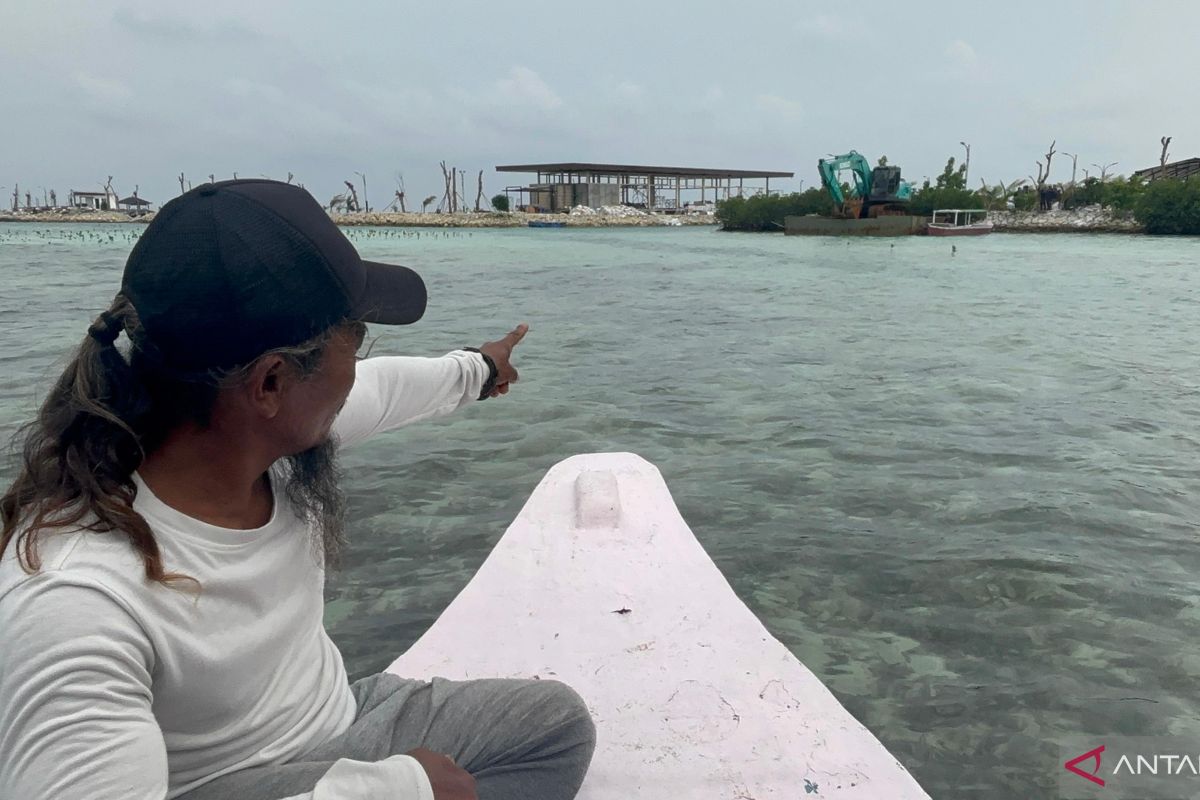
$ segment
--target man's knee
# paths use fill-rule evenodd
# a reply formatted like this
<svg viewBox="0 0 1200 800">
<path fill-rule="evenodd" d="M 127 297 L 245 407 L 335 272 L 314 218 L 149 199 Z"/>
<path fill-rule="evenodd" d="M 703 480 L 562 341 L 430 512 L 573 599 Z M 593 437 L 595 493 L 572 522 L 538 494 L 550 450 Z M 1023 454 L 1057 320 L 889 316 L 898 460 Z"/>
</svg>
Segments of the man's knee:
<svg viewBox="0 0 1200 800">
<path fill-rule="evenodd" d="M 537 705 L 546 716 L 549 728 L 566 743 L 586 750 L 590 753 L 594 748 L 596 739 L 596 730 L 591 714 L 584 700 L 573 688 L 562 682 L 555 680 L 540 680 L 530 684 L 530 690 L 537 692 Z"/>
</svg>

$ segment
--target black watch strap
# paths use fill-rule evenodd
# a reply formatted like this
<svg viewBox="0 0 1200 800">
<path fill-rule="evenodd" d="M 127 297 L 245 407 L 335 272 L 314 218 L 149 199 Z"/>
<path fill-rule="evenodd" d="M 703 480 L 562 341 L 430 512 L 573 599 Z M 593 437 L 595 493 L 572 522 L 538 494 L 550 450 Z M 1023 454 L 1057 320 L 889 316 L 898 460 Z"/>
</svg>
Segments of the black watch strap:
<svg viewBox="0 0 1200 800">
<path fill-rule="evenodd" d="M 498 377 L 498 369 L 493 359 L 478 348 L 474 347 L 463 347 L 462 350 L 480 354 L 483 358 L 489 370 L 489 376 L 483 385 L 478 400 L 484 400 L 488 398 L 493 390 L 495 389 Z"/>
</svg>

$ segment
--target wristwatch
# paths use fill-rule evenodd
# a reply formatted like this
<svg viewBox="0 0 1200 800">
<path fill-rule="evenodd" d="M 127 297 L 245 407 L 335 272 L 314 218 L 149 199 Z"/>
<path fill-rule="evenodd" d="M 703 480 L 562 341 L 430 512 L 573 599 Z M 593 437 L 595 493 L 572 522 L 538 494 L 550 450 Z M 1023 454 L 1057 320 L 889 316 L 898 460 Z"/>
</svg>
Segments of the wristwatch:
<svg viewBox="0 0 1200 800">
<path fill-rule="evenodd" d="M 464 347 L 460 350 L 481 354 L 489 370 L 489 376 L 483 385 L 478 400 L 487 400 L 491 393 L 496 387 L 498 376 L 498 369 L 493 359 L 478 348 L 474 347 Z"/>
</svg>

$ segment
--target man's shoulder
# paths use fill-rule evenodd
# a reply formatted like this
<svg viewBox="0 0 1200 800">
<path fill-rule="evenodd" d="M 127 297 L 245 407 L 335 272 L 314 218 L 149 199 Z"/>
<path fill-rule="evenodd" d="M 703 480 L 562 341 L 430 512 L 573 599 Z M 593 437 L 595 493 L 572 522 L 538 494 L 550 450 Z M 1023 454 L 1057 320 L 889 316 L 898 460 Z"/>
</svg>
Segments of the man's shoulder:
<svg viewBox="0 0 1200 800">
<path fill-rule="evenodd" d="M 116 531 L 94 531 L 78 526 L 43 529 L 36 538 L 37 570 L 30 571 L 21 557 L 26 543 L 25 537 L 13 538 L 0 559 L 0 602 L 13 589 L 39 577 L 48 584 L 70 584 L 100 588 L 111 594 L 123 593 L 121 589 L 133 589 L 144 580 L 144 567 L 128 538 Z"/>
</svg>

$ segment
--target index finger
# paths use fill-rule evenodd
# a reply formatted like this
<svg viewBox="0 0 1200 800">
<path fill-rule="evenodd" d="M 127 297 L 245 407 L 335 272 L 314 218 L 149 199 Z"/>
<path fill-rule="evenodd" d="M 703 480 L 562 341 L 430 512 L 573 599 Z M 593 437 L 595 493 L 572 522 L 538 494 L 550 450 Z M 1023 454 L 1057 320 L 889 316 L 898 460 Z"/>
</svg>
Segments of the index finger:
<svg viewBox="0 0 1200 800">
<path fill-rule="evenodd" d="M 510 348 L 514 347 L 520 343 L 529 330 L 529 326 L 525 323 L 521 323 L 504 337 Z"/>
</svg>

